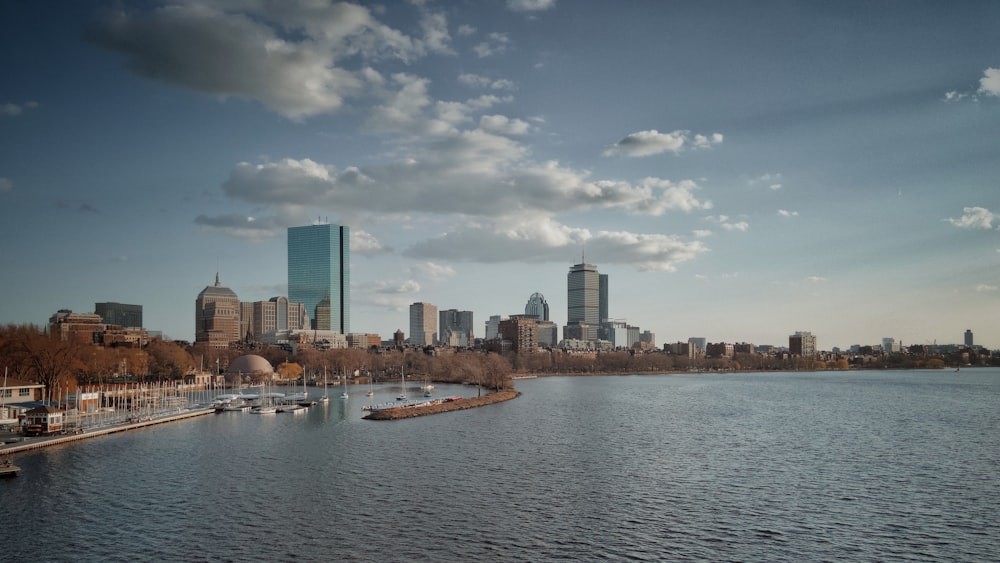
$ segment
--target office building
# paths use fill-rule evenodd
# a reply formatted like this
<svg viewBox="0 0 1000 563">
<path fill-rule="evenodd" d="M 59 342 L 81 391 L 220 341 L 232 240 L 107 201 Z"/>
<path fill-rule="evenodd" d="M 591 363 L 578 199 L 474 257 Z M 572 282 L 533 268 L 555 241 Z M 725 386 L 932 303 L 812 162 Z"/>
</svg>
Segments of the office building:
<svg viewBox="0 0 1000 563">
<path fill-rule="evenodd" d="M 971 329 L 967 329 L 964 334 L 964 343 L 965 347 L 970 348 L 974 347 L 974 342 L 973 333 Z"/>
<path fill-rule="evenodd" d="M 549 306 L 543 295 L 537 292 L 530 296 L 525 307 L 524 315 L 532 316 L 541 321 L 549 321 Z"/>
<path fill-rule="evenodd" d="M 409 344 L 419 346 L 428 346 L 433 345 L 438 341 L 437 326 L 436 327 L 438 312 L 437 307 L 429 303 L 417 302 L 410 305 L 409 312 L 410 331 Z"/>
<path fill-rule="evenodd" d="M 514 352 L 533 352 L 538 350 L 538 337 L 537 333 L 538 321 L 533 316 L 523 315 L 512 315 L 507 319 L 500 322 L 499 330 L 503 340 L 511 342 L 511 350 Z"/>
<path fill-rule="evenodd" d="M 499 336 L 499 324 L 503 318 L 499 315 L 491 315 L 486 322 L 485 333 L 485 340 L 489 341 L 497 339 Z"/>
<path fill-rule="evenodd" d="M 246 302 L 240 303 L 241 319 L 241 336 L 259 340 L 262 336 L 278 332 L 305 330 L 312 329 L 304 304 L 291 302 L 287 297 L 279 296 L 266 301 Z"/>
<path fill-rule="evenodd" d="M 142 305 L 125 304 L 114 302 L 104 302 L 102 303 L 95 303 L 95 314 L 99 315 L 105 324 L 117 325 L 123 328 L 142 328 L 143 324 L 143 310 Z"/>
<path fill-rule="evenodd" d="M 241 339 L 240 328 L 240 303 L 238 297 L 234 291 L 227 287 L 221 286 L 219 274 L 217 272 L 214 285 L 206 287 L 196 298 L 196 312 L 195 343 L 207 343 L 210 347 L 225 348 Z"/>
<path fill-rule="evenodd" d="M 450 309 L 439 312 L 439 342 L 444 345 L 452 347 L 472 347 L 475 342 L 473 323 L 473 313 L 470 311 L 461 311 L 454 309 Z"/>
<path fill-rule="evenodd" d="M 287 255 L 288 299 L 292 302 L 303 304 L 312 322 L 310 327 L 317 330 L 328 330 L 344 334 L 350 333 L 350 242 L 349 227 L 330 224 L 316 224 L 308 226 L 288 228 Z"/>
<path fill-rule="evenodd" d="M 598 328 L 600 324 L 600 275 L 596 266 L 585 262 L 571 266 L 567 279 L 567 297 L 568 313 L 567 324 L 564 330 L 564 338 L 576 338 L 587 341 L 599 339 Z M 579 335 L 571 337 L 570 334 Z"/>
</svg>

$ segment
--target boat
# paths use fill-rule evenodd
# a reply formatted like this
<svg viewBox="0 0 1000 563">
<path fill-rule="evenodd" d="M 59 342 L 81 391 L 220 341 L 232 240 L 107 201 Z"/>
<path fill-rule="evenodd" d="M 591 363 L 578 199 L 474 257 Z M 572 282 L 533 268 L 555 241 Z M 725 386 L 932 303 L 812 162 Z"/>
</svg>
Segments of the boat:
<svg viewBox="0 0 1000 563">
<path fill-rule="evenodd" d="M 369 374 L 369 378 L 370 388 L 368 392 L 366 394 L 367 397 L 372 397 L 374 396 L 373 383 L 373 377 L 370 372 Z"/>
<path fill-rule="evenodd" d="M 324 366 L 324 392 L 319 401 L 322 403 L 328 403 L 329 400 L 326 369 Z"/>
<path fill-rule="evenodd" d="M 401 366 L 401 390 L 395 399 L 398 401 L 406 401 L 408 398 L 405 392 L 405 349 L 403 354 L 404 360 Z"/>
<path fill-rule="evenodd" d="M 343 379 L 344 383 L 344 389 L 340 395 L 341 400 L 342 399 L 348 399 L 349 395 L 347 391 L 347 378 L 346 374 L 342 374 Z"/>
<path fill-rule="evenodd" d="M 10 458 L 5 458 L 0 461 L 0 478 L 8 478 L 17 477 L 21 471 L 20 467 L 14 464 Z"/>
</svg>

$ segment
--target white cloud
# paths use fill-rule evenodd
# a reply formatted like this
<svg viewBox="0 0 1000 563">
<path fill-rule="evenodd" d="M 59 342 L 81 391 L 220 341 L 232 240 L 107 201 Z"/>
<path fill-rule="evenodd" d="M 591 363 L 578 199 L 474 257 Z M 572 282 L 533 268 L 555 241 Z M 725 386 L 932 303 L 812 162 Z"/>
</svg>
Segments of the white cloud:
<svg viewBox="0 0 1000 563">
<path fill-rule="evenodd" d="M 432 262 L 424 262 L 415 265 L 410 268 L 412 272 L 433 280 L 441 280 L 452 277 L 456 274 L 455 270 L 450 266 L 439 264 Z"/>
<path fill-rule="evenodd" d="M 200 215 L 194 219 L 195 224 L 219 231 L 236 238 L 253 239 L 262 239 L 275 237 L 280 231 L 281 226 L 277 224 L 273 218 L 256 218 L 245 215 L 235 214 L 227 214 L 219 216 L 211 217 Z"/>
<path fill-rule="evenodd" d="M 470 36 L 476 33 L 477 29 L 473 26 L 466 24 L 462 24 L 457 27 L 457 32 L 459 36 Z"/>
<path fill-rule="evenodd" d="M 458 76 L 459 82 L 468 86 L 472 87 L 496 90 L 515 90 L 515 85 L 512 81 L 505 79 L 492 79 L 488 77 L 472 73 L 464 73 Z"/>
<path fill-rule="evenodd" d="M 778 183 L 780 184 L 772 184 L 768 186 L 771 190 L 775 191 L 779 190 L 783 188 L 783 184 Z"/>
<path fill-rule="evenodd" d="M 14 183 L 9 179 L 4 177 L 0 177 L 0 192 L 5 192 L 10 191 L 14 188 Z"/>
<path fill-rule="evenodd" d="M 744 221 L 733 223 L 722 223 L 721 226 L 726 230 L 731 231 L 735 231 L 746 232 L 749 228 L 749 223 Z"/>
<path fill-rule="evenodd" d="M 966 93 L 961 93 L 955 90 L 945 93 L 944 102 L 957 102 L 970 96 Z"/>
<path fill-rule="evenodd" d="M 556 0 L 507 0 L 506 4 L 509 9 L 513 11 L 523 12 L 548 10 L 555 7 L 556 4 Z"/>
<path fill-rule="evenodd" d="M 988 68 L 984 71 L 984 75 L 980 80 L 980 85 L 977 91 L 977 93 L 994 96 L 1000 96 L 1000 68 Z"/>
<path fill-rule="evenodd" d="M 984 284 L 980 284 L 976 286 L 976 292 L 995 292 L 1000 290 L 1000 286 Z"/>
<path fill-rule="evenodd" d="M 714 233 L 710 230 L 704 229 L 700 229 L 692 231 L 692 235 L 697 238 L 705 238 L 710 236 Z"/>
<path fill-rule="evenodd" d="M 656 130 L 647 130 L 629 134 L 625 137 L 604 151 L 604 156 L 611 156 L 620 155 L 634 157 L 642 157 L 660 154 L 667 152 L 680 153 L 687 143 L 696 148 L 706 148 L 713 144 L 722 143 L 723 135 L 716 133 L 707 137 L 703 135 L 696 135 L 692 138 L 689 131 L 677 130 L 670 133 L 661 133 Z"/>
<path fill-rule="evenodd" d="M 783 209 L 779 209 L 777 212 L 779 216 L 786 217 L 794 217 L 799 215 L 800 214 L 796 211 L 790 211 Z"/>
<path fill-rule="evenodd" d="M 588 255 L 598 257 L 601 263 L 629 263 L 641 270 L 676 271 L 676 264 L 693 259 L 709 249 L 699 241 L 687 241 L 673 235 L 641 234 L 617 231 L 601 231 L 593 233 L 586 229 L 569 227 L 550 218 L 529 214 L 521 217 L 507 217 L 492 221 L 469 223 L 441 236 L 417 243 L 403 252 L 405 256 L 424 259 L 457 260 L 481 262 L 505 262 L 510 261 L 533 262 L 563 261 L 585 245 Z"/>
<path fill-rule="evenodd" d="M 992 222 L 994 219 L 994 214 L 985 208 L 979 207 L 965 207 L 963 216 L 957 219 L 951 218 L 945 219 L 949 222 L 957 227 L 971 229 L 992 229 Z"/>
<path fill-rule="evenodd" d="M 350 248 L 352 255 L 373 256 L 392 252 L 392 249 L 384 246 L 375 236 L 363 230 L 352 230 L 350 234 Z"/>
<path fill-rule="evenodd" d="M 806 279 L 807 282 L 814 283 L 819 283 L 827 281 L 827 278 L 820 276 L 808 276 Z"/>
<path fill-rule="evenodd" d="M 214 6 L 201 3 L 172 4 L 145 11 L 118 11 L 109 14 L 86 34 L 93 43 L 125 55 L 129 69 L 142 76 L 222 97 L 234 96 L 257 100 L 286 117 L 297 119 L 338 111 L 347 97 L 359 95 L 364 84 L 360 77 L 361 68 L 351 69 L 341 64 L 374 61 L 390 58 L 408 62 L 429 52 L 450 53 L 446 16 L 429 12 L 418 4 L 423 37 L 410 37 L 379 22 L 366 7 L 347 3 L 316 5 L 305 2 L 265 2 Z"/>
<path fill-rule="evenodd" d="M 494 32 L 489 34 L 486 40 L 476 45 L 473 50 L 479 58 L 484 58 L 499 55 L 505 53 L 510 44 L 509 36 L 505 33 L 498 33 Z"/>
<path fill-rule="evenodd" d="M 526 122 L 522 120 L 514 118 L 513 119 L 502 115 L 490 115 L 480 117 L 480 128 L 485 131 L 503 135 L 523 135 L 530 132 L 531 126 Z"/>
<path fill-rule="evenodd" d="M 8 103 L 0 104 L 0 115 L 15 116 L 19 116 L 27 110 L 36 108 L 38 106 L 37 102 L 29 101 L 22 104 Z"/>
</svg>

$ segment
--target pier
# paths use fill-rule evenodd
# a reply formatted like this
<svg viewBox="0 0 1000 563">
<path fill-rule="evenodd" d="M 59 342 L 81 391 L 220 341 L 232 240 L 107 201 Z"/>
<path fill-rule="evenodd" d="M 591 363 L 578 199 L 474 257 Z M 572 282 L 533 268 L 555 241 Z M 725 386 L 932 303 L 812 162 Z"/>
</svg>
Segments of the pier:
<svg viewBox="0 0 1000 563">
<path fill-rule="evenodd" d="M 144 428 L 150 426 L 211 414 L 215 411 L 210 408 L 197 408 L 176 413 L 134 422 L 128 422 L 102 427 L 89 428 L 76 433 L 36 437 L 27 437 L 17 436 L 20 441 L 0 446 L 0 457 L 40 448 L 64 444 L 95 437 Z"/>
</svg>

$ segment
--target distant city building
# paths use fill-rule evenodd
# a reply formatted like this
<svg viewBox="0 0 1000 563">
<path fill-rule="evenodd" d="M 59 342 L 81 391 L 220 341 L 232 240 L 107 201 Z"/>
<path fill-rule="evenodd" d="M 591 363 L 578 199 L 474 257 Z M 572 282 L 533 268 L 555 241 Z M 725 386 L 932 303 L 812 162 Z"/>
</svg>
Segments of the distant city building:
<svg viewBox="0 0 1000 563">
<path fill-rule="evenodd" d="M 655 340 L 655 334 L 648 330 L 641 332 L 639 336 L 639 341 L 645 343 L 649 344 L 649 347 L 654 348 L 656 347 Z"/>
<path fill-rule="evenodd" d="M 496 340 L 499 336 L 499 325 L 502 319 L 501 315 L 493 315 L 486 321 L 485 340 Z"/>
<path fill-rule="evenodd" d="M 207 343 L 210 347 L 224 348 L 240 340 L 240 302 L 235 292 L 229 288 L 221 286 L 219 275 L 217 272 L 214 286 L 207 286 L 196 298 L 195 329 L 195 343 Z"/>
<path fill-rule="evenodd" d="M 91 344 L 101 344 L 102 336 L 107 327 L 100 315 L 89 313 L 74 313 L 68 309 L 61 309 L 49 318 L 49 333 L 54 336 L 58 335 L 61 340 L 67 341 L 72 339 L 81 342 Z"/>
<path fill-rule="evenodd" d="M 287 254 L 288 300 L 304 305 L 308 316 L 312 319 L 312 328 L 318 330 L 330 330 L 345 334 L 350 333 L 350 238 L 349 227 L 330 224 L 317 224 L 288 228 Z"/>
<path fill-rule="evenodd" d="M 405 333 L 401 329 L 397 329 L 394 334 L 393 342 L 396 347 L 401 348 L 405 345 Z"/>
<path fill-rule="evenodd" d="M 537 351 L 538 343 L 538 337 L 537 332 L 538 322 L 533 316 L 523 315 L 512 315 L 507 319 L 500 322 L 499 330 L 503 340 L 510 342 L 512 351 L 517 352 L 528 352 Z"/>
<path fill-rule="evenodd" d="M 595 265 L 582 262 L 571 267 L 567 277 L 567 324 L 564 330 L 564 339 L 596 340 L 599 336 L 598 331 L 601 320 L 601 277 Z"/>
<path fill-rule="evenodd" d="M 434 345 L 438 339 L 437 326 L 436 328 L 438 308 L 430 303 L 417 302 L 410 305 L 409 310 L 409 317 L 410 331 L 409 343 L 413 345 L 422 346 Z"/>
<path fill-rule="evenodd" d="M 348 348 L 365 349 L 377 348 L 381 346 L 381 338 L 379 334 L 359 333 L 351 333 L 346 336 Z"/>
<path fill-rule="evenodd" d="M 558 342 L 558 326 L 554 321 L 540 320 L 537 323 L 537 330 L 538 346 L 544 348 L 553 348 L 557 346 Z"/>
<path fill-rule="evenodd" d="M 544 321 L 549 321 L 549 306 L 543 295 L 537 292 L 530 296 L 525 307 L 524 315 L 534 316 L 537 320 Z"/>
<path fill-rule="evenodd" d="M 964 343 L 965 347 L 970 348 L 974 347 L 974 340 L 973 333 L 971 329 L 967 329 L 964 334 Z"/>
<path fill-rule="evenodd" d="M 286 296 L 276 296 L 267 301 L 245 302 L 240 303 L 241 321 L 241 336 L 253 339 L 259 339 L 266 334 L 278 331 L 300 330 L 311 329 L 311 324 L 304 304 L 291 302 Z"/>
<path fill-rule="evenodd" d="M 886 337 L 882 339 L 882 347 L 885 352 L 890 353 L 899 353 L 901 350 L 901 343 L 890 337 Z"/>
<path fill-rule="evenodd" d="M 473 347 L 475 340 L 474 334 L 473 315 L 472 311 L 461 311 L 454 309 L 439 311 L 439 339 L 442 344 L 453 347 Z"/>
<path fill-rule="evenodd" d="M 733 357 L 735 353 L 735 345 L 728 343 L 721 342 L 719 343 L 708 343 L 706 346 L 706 356 L 719 358 L 724 357 Z"/>
<path fill-rule="evenodd" d="M 108 324 L 121 326 L 123 328 L 143 328 L 143 310 L 142 305 L 125 304 L 114 302 L 103 302 L 101 303 L 95 303 L 95 314 L 99 315 L 104 323 Z"/>
<path fill-rule="evenodd" d="M 611 319 L 609 312 L 609 279 L 607 274 L 599 274 L 598 293 L 598 311 L 599 327 L 606 321 Z M 607 333 L 601 333 L 601 330 L 599 329 L 599 338 L 609 340 Z"/>
<path fill-rule="evenodd" d="M 691 337 L 688 341 L 689 344 L 699 352 L 702 354 L 706 353 L 707 339 L 704 337 Z"/>
<path fill-rule="evenodd" d="M 816 355 L 817 347 L 817 342 L 816 337 L 809 332 L 799 331 L 789 337 L 789 353 L 794 356 L 812 357 Z"/>
</svg>

